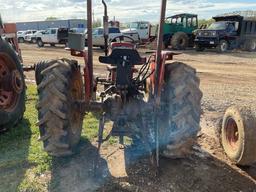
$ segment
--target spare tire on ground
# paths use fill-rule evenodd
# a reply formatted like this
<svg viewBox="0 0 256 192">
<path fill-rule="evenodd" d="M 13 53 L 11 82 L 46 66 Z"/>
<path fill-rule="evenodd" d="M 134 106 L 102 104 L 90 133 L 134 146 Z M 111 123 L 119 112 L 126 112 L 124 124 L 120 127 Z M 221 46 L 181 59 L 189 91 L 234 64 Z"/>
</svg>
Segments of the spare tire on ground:
<svg viewBox="0 0 256 192">
<path fill-rule="evenodd" d="M 0 38 L 0 131 L 3 131 L 12 127 L 18 123 L 18 121 L 22 119 L 25 109 L 25 84 L 22 66 L 18 57 L 16 53 L 9 43 L 4 40 Z"/>
<path fill-rule="evenodd" d="M 227 109 L 223 118 L 222 128 L 221 133 L 221 140 L 223 148 L 227 156 L 238 165 L 250 165 L 256 161 L 256 117 L 256 112 L 248 107 L 240 107 L 232 106 Z"/>
<path fill-rule="evenodd" d="M 173 49 L 178 50 L 184 50 L 188 47 L 189 43 L 189 38 L 187 34 L 183 32 L 178 32 L 174 34 L 171 39 L 171 45 Z"/>
</svg>

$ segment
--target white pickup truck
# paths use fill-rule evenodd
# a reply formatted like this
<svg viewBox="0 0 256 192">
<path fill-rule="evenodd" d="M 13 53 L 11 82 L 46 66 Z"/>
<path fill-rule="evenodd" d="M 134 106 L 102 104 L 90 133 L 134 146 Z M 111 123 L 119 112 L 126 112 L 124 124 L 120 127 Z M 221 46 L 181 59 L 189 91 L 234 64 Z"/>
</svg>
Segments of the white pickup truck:
<svg viewBox="0 0 256 192">
<path fill-rule="evenodd" d="M 151 22 L 144 21 L 140 21 L 138 22 L 133 22 L 129 24 L 129 28 L 122 30 L 121 32 L 125 35 L 138 38 L 141 42 L 144 42 L 150 40 L 151 38 L 156 36 L 156 32 L 157 28 L 153 27 L 150 23 Z"/>
<path fill-rule="evenodd" d="M 29 30 L 25 31 L 18 31 L 17 34 L 18 42 L 20 43 L 24 43 L 26 41 L 26 37 L 27 35 L 31 35 L 37 32 L 36 30 Z"/>
<path fill-rule="evenodd" d="M 97 47 L 101 47 L 99 48 L 104 49 L 104 31 L 103 27 L 100 27 L 93 29 L 92 36 L 93 46 Z M 116 37 L 123 35 L 120 31 L 120 29 L 116 27 L 109 27 L 109 42 L 110 42 Z M 87 43 L 87 34 L 86 36 L 86 45 Z"/>
<path fill-rule="evenodd" d="M 35 43 L 33 44 L 37 43 L 37 39 L 36 41 L 37 37 L 38 37 L 42 35 L 42 32 L 44 32 L 44 30 L 39 30 L 41 31 L 37 31 L 34 33 L 32 33 L 25 35 L 25 42 L 31 43 Z"/>
<path fill-rule="evenodd" d="M 41 33 L 43 34 L 37 36 L 37 43 L 38 47 L 42 47 L 46 44 L 50 44 L 51 46 L 55 46 L 57 44 L 62 44 L 67 45 L 68 40 L 68 36 L 69 30 L 68 28 L 50 28 L 45 31 Z"/>
</svg>

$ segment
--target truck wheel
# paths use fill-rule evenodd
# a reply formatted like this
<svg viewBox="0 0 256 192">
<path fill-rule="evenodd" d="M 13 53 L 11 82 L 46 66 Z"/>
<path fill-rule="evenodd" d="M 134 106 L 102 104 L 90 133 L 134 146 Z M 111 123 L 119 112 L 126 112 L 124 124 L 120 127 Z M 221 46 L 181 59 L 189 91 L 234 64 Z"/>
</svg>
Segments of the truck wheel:
<svg viewBox="0 0 256 192">
<path fill-rule="evenodd" d="M 24 38 L 20 37 L 19 39 L 18 37 L 18 42 L 20 43 L 24 43 L 25 42 Z"/>
<path fill-rule="evenodd" d="M 256 51 L 256 40 L 247 40 L 242 47 L 242 48 L 244 51 L 248 51 L 251 52 Z"/>
<path fill-rule="evenodd" d="M 221 40 L 218 46 L 216 47 L 217 51 L 217 52 L 222 53 L 227 52 L 229 47 L 229 45 L 227 41 L 225 40 Z"/>
<path fill-rule="evenodd" d="M 42 40 L 40 39 L 38 39 L 37 42 L 38 47 L 44 47 L 44 44 Z"/>
<path fill-rule="evenodd" d="M 40 72 L 43 78 L 41 82 L 38 86 L 39 101 L 37 106 L 38 112 L 38 118 L 39 120 L 38 124 L 40 132 L 40 138 L 39 140 L 43 142 L 43 147 L 50 155 L 57 156 L 64 156 L 71 155 L 73 149 L 80 140 L 84 112 L 78 108 L 74 102 L 83 100 L 83 87 L 82 78 L 79 67 L 76 62 L 65 59 L 52 61 L 52 64 Z M 42 78 L 40 77 L 36 79 Z"/>
<path fill-rule="evenodd" d="M 183 32 L 178 32 L 174 34 L 171 39 L 171 44 L 173 49 L 178 50 L 185 50 L 188 46 L 189 42 L 189 38 L 187 34 Z"/>
<path fill-rule="evenodd" d="M 18 123 L 18 121 L 22 119 L 25 109 L 25 84 L 23 72 L 21 64 L 19 59 L 16 53 L 13 49 L 9 44 L 9 43 L 1 39 L 0 40 L 0 131 L 8 129 L 12 127 Z"/>
<path fill-rule="evenodd" d="M 186 64 L 175 62 L 167 65 L 164 78 L 165 78 L 165 83 L 162 89 L 161 101 L 160 120 L 160 132 L 159 136 L 160 140 L 160 146 L 162 146 L 162 154 L 167 157 L 178 158 L 183 157 L 190 153 L 190 150 L 195 141 L 197 134 L 200 129 L 200 124 L 199 126 L 201 111 L 201 103 L 202 93 L 199 88 L 199 79 L 196 75 L 196 70 Z"/>
<path fill-rule="evenodd" d="M 50 44 L 51 47 L 55 47 L 55 44 L 53 43 Z"/>
<path fill-rule="evenodd" d="M 255 114 L 252 110 L 245 107 L 239 107 L 231 106 L 225 112 L 222 125 L 221 138 L 223 148 L 228 157 L 238 165 L 250 165 L 256 161 L 256 138 L 255 140 L 256 132 L 256 123 Z"/>
</svg>

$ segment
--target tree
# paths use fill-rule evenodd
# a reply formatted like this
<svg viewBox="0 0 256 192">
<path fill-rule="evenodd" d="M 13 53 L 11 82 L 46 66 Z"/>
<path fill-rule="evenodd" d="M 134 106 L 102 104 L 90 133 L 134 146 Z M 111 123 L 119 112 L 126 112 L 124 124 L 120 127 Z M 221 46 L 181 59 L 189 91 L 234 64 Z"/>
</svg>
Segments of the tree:
<svg viewBox="0 0 256 192">
<path fill-rule="evenodd" d="M 94 21 L 92 25 L 93 25 L 93 28 L 100 27 L 102 26 L 102 20 L 98 18 L 97 17 L 96 21 Z"/>
<path fill-rule="evenodd" d="M 48 17 L 44 20 L 48 21 L 57 20 L 59 18 L 52 16 Z"/>
<path fill-rule="evenodd" d="M 207 19 L 209 20 L 205 19 L 199 19 L 199 27 L 203 25 L 206 25 L 207 26 L 213 23 L 214 21 L 214 19 Z"/>
</svg>

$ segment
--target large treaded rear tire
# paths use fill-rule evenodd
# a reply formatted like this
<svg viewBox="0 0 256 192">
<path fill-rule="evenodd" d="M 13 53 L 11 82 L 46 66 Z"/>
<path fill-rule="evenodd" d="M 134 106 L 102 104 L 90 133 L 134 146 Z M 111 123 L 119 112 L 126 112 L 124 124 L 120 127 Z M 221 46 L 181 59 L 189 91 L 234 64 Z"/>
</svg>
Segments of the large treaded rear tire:
<svg viewBox="0 0 256 192">
<path fill-rule="evenodd" d="M 242 107 L 230 106 L 226 111 L 224 115 L 223 120 L 221 134 L 221 139 L 223 148 L 228 157 L 238 165 L 250 165 L 256 161 L 256 115 L 255 111 L 249 108 L 248 106 Z"/>
<path fill-rule="evenodd" d="M 12 108 L 8 110 L 0 108 L 0 131 L 3 131 L 8 129 L 16 125 L 23 117 L 23 115 L 25 111 L 25 92 L 26 92 L 24 76 L 22 66 L 20 61 L 16 53 L 9 43 L 4 40 L 0 37 L 0 53 L 6 55 L 2 57 L 8 57 L 8 58 L 14 66 L 12 66 L 12 71 L 17 70 L 20 76 L 21 86 L 21 91 L 18 96 L 16 103 Z"/>
<path fill-rule="evenodd" d="M 171 39 L 171 44 L 173 49 L 178 50 L 184 50 L 188 47 L 189 43 L 189 38 L 187 34 L 183 32 L 178 32 L 174 34 Z"/>
<path fill-rule="evenodd" d="M 48 152 L 50 155 L 57 156 L 65 156 L 73 154 L 73 149 L 80 140 L 83 118 L 83 111 L 79 111 L 73 101 L 83 100 L 82 77 L 80 71 L 80 67 L 73 61 L 63 59 L 61 60 L 56 60 L 51 62 L 52 64 L 40 72 L 43 78 L 41 82 L 38 86 L 39 101 L 37 107 L 39 120 L 38 124 L 40 131 L 40 139 L 43 143 L 44 150 Z"/>
<path fill-rule="evenodd" d="M 54 64 L 55 60 L 51 61 L 41 61 L 35 64 L 35 75 L 36 83 L 38 86 L 41 82 L 43 78 L 43 76 L 41 74 L 42 71 L 51 65 Z"/>
<path fill-rule="evenodd" d="M 161 113 L 160 115 L 161 119 L 159 120 L 160 124 L 160 131 L 159 135 L 160 141 L 160 145 L 162 148 L 162 155 L 167 157 L 176 158 L 184 157 L 189 154 L 190 154 L 190 150 L 195 142 L 197 134 L 200 130 L 201 103 L 202 93 L 199 88 L 200 83 L 199 79 L 196 75 L 196 70 L 193 68 L 185 64 L 177 62 L 175 62 L 166 66 L 165 77 L 165 83 L 162 90 L 161 101 Z"/>
</svg>

